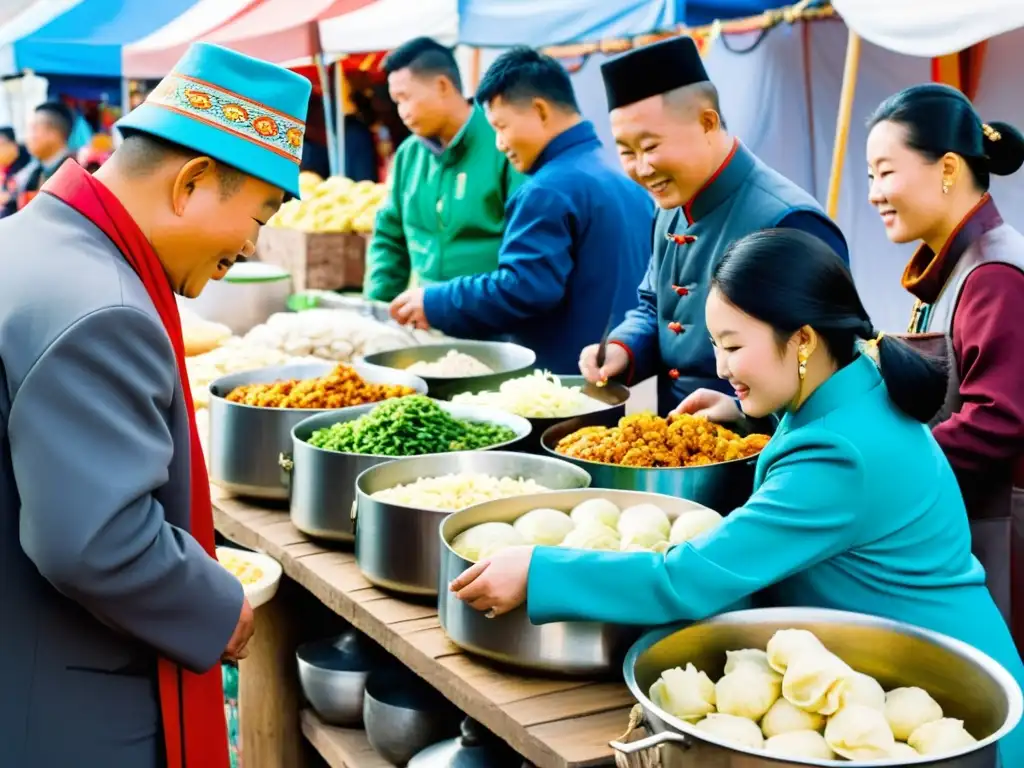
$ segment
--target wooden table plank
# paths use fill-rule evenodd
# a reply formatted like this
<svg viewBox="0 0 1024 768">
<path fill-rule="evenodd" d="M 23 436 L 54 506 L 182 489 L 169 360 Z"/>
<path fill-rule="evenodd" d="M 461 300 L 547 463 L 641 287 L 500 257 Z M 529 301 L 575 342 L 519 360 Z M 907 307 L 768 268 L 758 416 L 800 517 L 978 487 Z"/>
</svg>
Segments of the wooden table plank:
<svg viewBox="0 0 1024 768">
<path fill-rule="evenodd" d="M 257 510 L 244 502 L 226 496 L 214 488 L 214 512 L 218 531 L 239 544 L 267 553 L 281 563 L 286 573 L 327 607 L 366 634 L 448 698 L 453 704 L 502 738 L 534 765 L 544 768 L 573 768 L 614 764 L 608 741 L 619 737 L 626 726 L 632 701 L 625 686 L 584 681 L 521 676 L 496 669 L 483 660 L 464 654 L 447 639 L 437 620 L 436 606 L 399 599 L 370 585 L 359 571 L 351 552 L 323 549 L 292 527 L 287 512 Z"/>
<path fill-rule="evenodd" d="M 341 728 L 324 724 L 312 710 L 304 710 L 301 714 L 301 722 L 302 732 L 328 765 L 332 768 L 392 768 L 391 764 L 378 755 L 369 744 L 363 730 Z"/>
</svg>

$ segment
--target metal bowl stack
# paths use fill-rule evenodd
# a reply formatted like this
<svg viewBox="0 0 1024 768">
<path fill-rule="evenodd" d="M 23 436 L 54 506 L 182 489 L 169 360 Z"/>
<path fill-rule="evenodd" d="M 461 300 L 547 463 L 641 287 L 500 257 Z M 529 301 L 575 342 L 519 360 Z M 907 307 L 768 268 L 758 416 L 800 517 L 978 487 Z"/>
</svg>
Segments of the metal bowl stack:
<svg viewBox="0 0 1024 768">
<path fill-rule="evenodd" d="M 560 440 L 582 428 L 593 425 L 578 418 L 563 421 L 547 429 L 540 437 L 541 447 L 545 453 L 569 462 L 586 470 L 593 479 L 593 487 L 651 492 L 688 499 L 725 514 L 743 505 L 752 493 L 757 456 L 700 466 L 668 468 L 650 468 L 625 466 L 580 459 L 558 453 L 556 447 Z"/>
<path fill-rule="evenodd" d="M 281 457 L 282 468 L 290 473 L 290 516 L 295 527 L 310 536 L 344 542 L 353 542 L 355 532 L 356 480 L 367 469 L 400 458 L 393 456 L 346 453 L 328 450 L 311 445 L 308 441 L 314 432 L 342 422 L 352 421 L 370 412 L 380 404 L 379 403 L 353 407 L 340 411 L 318 413 L 300 422 L 292 429 L 290 453 Z M 456 418 L 472 422 L 489 423 L 509 428 L 516 436 L 507 442 L 497 443 L 482 450 L 499 450 L 517 444 L 530 435 L 530 424 L 524 419 L 493 409 L 439 402 L 439 406 Z M 442 458 L 450 454 L 431 454 Z"/>
<path fill-rule="evenodd" d="M 887 690 L 899 687 L 922 687 L 940 704 L 946 716 L 963 720 L 967 730 L 979 740 L 974 745 L 948 757 L 924 756 L 910 764 L 884 760 L 886 766 L 927 764 L 931 768 L 997 768 L 997 742 L 1016 727 L 1022 716 L 1022 692 L 1012 676 L 993 659 L 960 641 L 904 623 L 868 615 L 823 609 L 793 607 L 735 611 L 684 627 L 659 628 L 644 635 L 631 648 L 622 667 L 627 686 L 644 709 L 646 729 L 655 735 L 627 744 L 612 742 L 615 751 L 634 759 L 647 750 L 665 744 L 661 752 L 661 768 L 681 768 L 692 765 L 732 765 L 748 768 L 804 768 L 808 766 L 875 765 L 879 763 L 821 761 L 808 758 L 786 759 L 724 741 L 665 712 L 651 701 L 648 691 L 665 669 L 692 664 L 715 680 L 722 674 L 727 651 L 751 648 L 764 649 L 775 631 L 793 628 L 811 630 L 826 647 L 857 671 L 873 677 Z"/>
<path fill-rule="evenodd" d="M 455 513 L 444 519 L 439 528 L 441 567 L 439 585 L 440 593 L 438 609 L 440 624 L 454 643 L 469 652 L 519 668 L 571 676 L 604 676 L 616 673 L 629 646 L 641 633 L 637 628 L 598 623 L 559 622 L 542 625 L 531 624 L 524 606 L 492 620 L 460 600 L 444 586 L 473 564 L 454 551 L 449 544 L 457 535 L 476 525 L 487 522 L 513 522 L 522 515 L 534 509 L 545 507 L 567 512 L 585 500 L 599 498 L 607 499 L 621 508 L 650 503 L 662 509 L 671 520 L 683 513 L 702 508 L 699 504 L 684 499 L 643 492 L 590 489 L 570 490 L 520 496 L 483 503 Z"/>
<path fill-rule="evenodd" d="M 446 343 L 419 345 L 368 355 L 363 359 L 365 363 L 403 371 L 417 362 L 434 362 L 444 357 L 448 352 L 453 351 L 473 357 L 490 368 L 492 373 L 472 376 L 448 377 L 420 376 L 427 384 L 429 396 L 441 400 L 448 400 L 455 394 L 495 389 L 504 381 L 524 375 L 533 369 L 537 357 L 532 350 L 512 343 L 480 341 L 455 341 Z"/>
<path fill-rule="evenodd" d="M 326 362 L 288 365 L 265 368 L 233 374 L 214 380 L 210 385 L 208 452 L 208 465 L 211 482 L 236 495 L 262 499 L 283 500 L 288 499 L 287 475 L 282 472 L 279 463 L 280 454 L 291 451 L 291 431 L 297 424 L 314 414 L 344 412 L 344 408 L 331 411 L 319 409 L 264 408 L 229 402 L 226 397 L 239 386 L 295 379 L 313 379 L 329 374 L 338 364 Z M 428 387 L 423 380 L 403 372 L 376 366 L 355 364 L 350 366 L 368 383 L 408 386 L 423 395 Z"/>
<path fill-rule="evenodd" d="M 369 581 L 378 586 L 408 595 L 437 596 L 442 552 L 437 532 L 439 523 L 451 513 L 447 511 L 411 507 L 373 498 L 374 493 L 423 478 L 465 473 L 479 473 L 497 478 L 506 477 L 531 479 L 545 487 L 553 489 L 587 488 L 591 480 L 585 471 L 557 459 L 503 451 L 482 451 L 433 455 L 399 460 L 376 466 L 362 473 L 356 481 L 357 509 L 355 555 L 360 569 Z M 505 413 L 505 418 L 518 419 Z"/>
</svg>

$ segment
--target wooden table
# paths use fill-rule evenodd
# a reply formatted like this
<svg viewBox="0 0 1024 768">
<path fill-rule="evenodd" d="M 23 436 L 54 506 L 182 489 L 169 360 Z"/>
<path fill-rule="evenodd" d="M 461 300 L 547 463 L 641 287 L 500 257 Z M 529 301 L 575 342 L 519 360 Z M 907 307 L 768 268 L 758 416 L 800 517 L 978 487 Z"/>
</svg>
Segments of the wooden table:
<svg viewBox="0 0 1024 768">
<path fill-rule="evenodd" d="M 287 576 L 277 597 L 257 611 L 257 630 L 249 658 L 241 663 L 239 700 L 244 768 L 294 768 L 310 765 L 303 734 L 327 763 L 335 768 L 375 768 L 384 764 L 369 748 L 360 732 L 323 726 L 310 711 L 300 714 L 293 648 L 303 637 L 293 610 L 309 594 L 335 614 L 368 635 L 467 714 L 495 733 L 538 768 L 571 768 L 614 764 L 609 742 L 624 734 L 633 700 L 624 685 L 522 676 L 501 672 L 454 647 L 440 627 L 435 607 L 404 601 L 371 586 L 361 574 L 350 551 L 324 549 L 293 527 L 286 512 L 258 508 L 213 489 L 216 528 L 227 538 L 249 548 L 263 551 L 280 561 Z"/>
</svg>

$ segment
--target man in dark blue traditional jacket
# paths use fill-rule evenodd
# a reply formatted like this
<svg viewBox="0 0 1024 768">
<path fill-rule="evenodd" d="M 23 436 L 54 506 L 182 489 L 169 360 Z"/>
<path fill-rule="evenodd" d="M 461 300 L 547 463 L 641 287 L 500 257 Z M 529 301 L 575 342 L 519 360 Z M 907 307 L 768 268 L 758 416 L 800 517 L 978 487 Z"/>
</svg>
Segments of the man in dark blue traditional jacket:
<svg viewBox="0 0 1024 768">
<path fill-rule="evenodd" d="M 517 48 L 499 57 L 483 77 L 477 96 L 497 134 L 497 143 L 515 168 L 529 177 L 507 204 L 506 227 L 497 271 L 458 278 L 423 288 L 422 313 L 426 323 L 452 336 L 489 339 L 499 335 L 535 350 L 538 367 L 560 374 L 575 374 L 581 348 L 598 338 L 606 325 L 619 323 L 636 303 L 636 285 L 642 280 L 650 258 L 650 234 L 655 209 L 648 195 L 605 158 L 593 125 L 581 118 L 569 76 L 557 61 L 526 48 Z"/>
<path fill-rule="evenodd" d="M 739 140 L 729 135 L 720 112 L 717 90 L 709 80 L 693 39 L 678 37 L 623 54 L 602 66 L 613 131 L 622 164 L 631 178 L 651 192 L 660 208 L 654 227 L 652 258 L 638 290 L 639 304 L 611 334 L 603 367 L 597 365 L 597 344 L 586 347 L 580 357 L 579 368 L 591 382 L 624 375 L 629 384 L 657 375 L 659 410 L 664 415 L 694 390 L 705 387 L 729 392 L 728 384 L 717 377 L 714 353 L 703 318 L 711 273 L 731 242 L 759 229 L 792 226 L 820 237 L 848 262 L 848 250 L 842 234 L 811 195 L 761 162 Z"/>
</svg>

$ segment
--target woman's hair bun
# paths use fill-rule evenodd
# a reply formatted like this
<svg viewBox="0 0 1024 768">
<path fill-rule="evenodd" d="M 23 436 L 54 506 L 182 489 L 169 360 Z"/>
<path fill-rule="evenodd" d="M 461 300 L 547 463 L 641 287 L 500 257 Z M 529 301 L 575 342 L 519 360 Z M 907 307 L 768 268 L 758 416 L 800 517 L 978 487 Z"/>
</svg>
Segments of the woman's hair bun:
<svg viewBox="0 0 1024 768">
<path fill-rule="evenodd" d="M 1024 165 L 1024 137 L 1014 126 L 1001 122 L 993 122 L 985 124 L 983 143 L 985 154 L 988 160 L 988 167 L 990 172 L 996 175 L 1005 176 L 1013 174 Z"/>
</svg>

